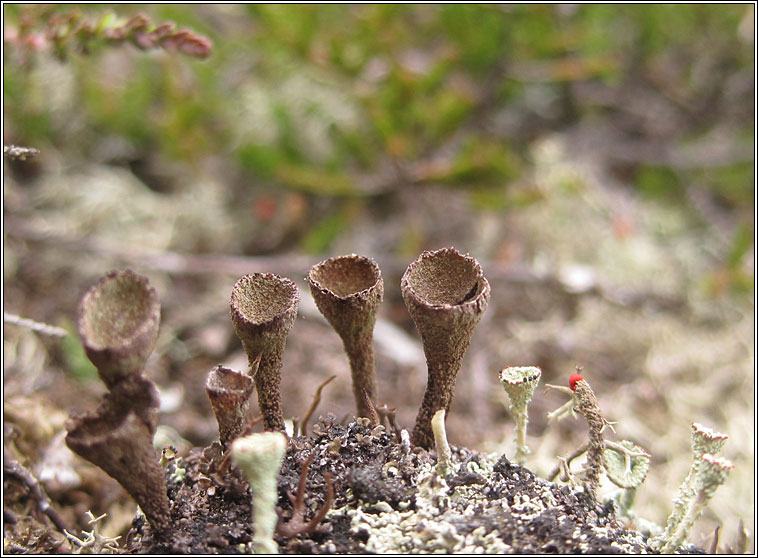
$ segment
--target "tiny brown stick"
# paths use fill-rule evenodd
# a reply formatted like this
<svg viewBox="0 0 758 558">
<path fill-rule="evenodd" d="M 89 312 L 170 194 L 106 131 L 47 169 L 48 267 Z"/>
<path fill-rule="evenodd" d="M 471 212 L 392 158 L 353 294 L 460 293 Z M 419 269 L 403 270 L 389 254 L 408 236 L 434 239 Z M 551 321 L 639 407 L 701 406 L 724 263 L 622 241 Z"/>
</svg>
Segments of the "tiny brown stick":
<svg viewBox="0 0 758 558">
<path fill-rule="evenodd" d="M 324 503 L 311 520 L 306 523 L 304 519 L 305 511 L 305 492 L 307 476 L 310 465 L 315 457 L 315 450 L 302 465 L 300 478 L 296 495 L 294 496 L 288 490 L 287 494 L 293 508 L 292 516 L 289 521 L 285 523 L 280 521 L 277 527 L 277 532 L 281 535 L 287 537 L 293 537 L 299 534 L 313 532 L 323 520 L 331 508 L 335 498 L 333 485 L 330 473 L 325 473 L 324 477 L 326 485 L 326 497 Z"/>
<path fill-rule="evenodd" d="M 382 424 L 385 418 L 386 418 L 389 426 L 392 430 L 395 436 L 399 441 L 400 437 L 400 429 L 397 424 L 395 416 L 396 409 L 391 407 L 384 403 L 376 406 L 376 410 L 380 417 L 380 421 Z"/>
<path fill-rule="evenodd" d="M 580 456 L 586 452 L 589 448 L 589 442 L 575 451 L 569 456 L 565 460 L 566 466 L 569 466 L 572 461 Z M 547 480 L 552 481 L 561 473 L 561 465 L 559 465 L 548 475 Z"/>
<path fill-rule="evenodd" d="M 322 389 L 329 383 L 337 377 L 333 375 L 319 385 L 313 397 L 313 401 L 301 423 L 300 424 L 300 428 L 302 436 L 307 436 L 307 424 L 318 406 L 320 402 Z M 293 434 L 296 434 L 296 429 L 293 427 Z"/>
<path fill-rule="evenodd" d="M 364 400 L 367 408 L 367 417 L 371 421 L 372 427 L 379 426 L 381 422 L 375 406 L 368 393 L 369 392 L 363 391 Z"/>
<path fill-rule="evenodd" d="M 605 443 L 603 433 L 606 423 L 601 413 L 600 408 L 594 393 L 586 380 L 582 379 L 575 382 L 575 390 L 579 403 L 576 410 L 585 418 L 589 427 L 589 439 L 587 464 L 584 471 L 585 485 L 591 495 L 595 499 L 604 465 L 604 455 Z"/>
<path fill-rule="evenodd" d="M 715 528 L 713 537 L 711 545 L 710 544 L 709 554 L 714 555 L 718 553 L 718 549 L 720 530 L 720 526 L 717 525 Z"/>
</svg>

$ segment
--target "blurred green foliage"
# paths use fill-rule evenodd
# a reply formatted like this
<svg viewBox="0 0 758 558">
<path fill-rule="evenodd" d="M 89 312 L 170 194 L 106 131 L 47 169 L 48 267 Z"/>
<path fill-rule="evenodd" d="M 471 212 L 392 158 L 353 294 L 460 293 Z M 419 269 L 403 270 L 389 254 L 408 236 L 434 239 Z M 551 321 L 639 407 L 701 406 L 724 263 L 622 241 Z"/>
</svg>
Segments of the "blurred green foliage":
<svg viewBox="0 0 758 558">
<path fill-rule="evenodd" d="M 532 138 L 564 128 L 586 117 L 621 114 L 624 108 L 583 98 L 576 86 L 600 83 L 613 96 L 634 85 L 655 89 L 681 112 L 682 127 L 666 141 L 677 144 L 706 133 L 734 112 L 719 95 L 722 80 L 753 68 L 753 46 L 744 29 L 751 5 L 470 5 L 120 5 L 5 5 L 5 135 L 19 145 L 63 145 L 87 158 L 108 137 L 118 137 L 138 156 L 151 151 L 194 166 L 211 157 L 222 157 L 230 165 L 229 176 L 262 188 L 295 190 L 310 196 L 333 198 L 370 196 L 396 188 L 430 183 L 471 189 L 473 205 L 503 207 L 528 201 L 524 196 L 508 198 L 508 185 L 522 178 L 529 161 L 528 148 Z M 143 10 L 154 21 L 170 20 L 210 38 L 215 46 L 208 60 L 197 60 L 160 51 L 138 52 L 131 46 L 92 45 L 87 56 L 71 52 L 65 64 L 74 77 L 55 84 L 60 68 L 41 45 L 30 45 L 8 33 L 9 29 L 43 30 L 51 15 L 76 10 L 93 19 L 111 11 L 119 22 Z M 678 199 L 692 178 L 708 185 L 725 202 L 741 208 L 753 204 L 752 162 L 680 170 L 643 162 L 635 167 L 634 183 L 643 193 L 664 199 Z M 344 218 L 338 202 L 332 214 L 317 223 L 303 244 L 310 250 L 324 249 Z M 751 138 L 755 120 L 740 113 L 728 124 L 744 137 Z M 645 134 L 638 126 L 629 134 Z"/>
<path fill-rule="evenodd" d="M 66 320 L 64 327 L 69 334 L 61 339 L 60 348 L 67 368 L 75 379 L 80 382 L 88 382 L 96 380 L 98 376 L 97 369 L 87 357 L 75 326 L 71 321 Z"/>
</svg>

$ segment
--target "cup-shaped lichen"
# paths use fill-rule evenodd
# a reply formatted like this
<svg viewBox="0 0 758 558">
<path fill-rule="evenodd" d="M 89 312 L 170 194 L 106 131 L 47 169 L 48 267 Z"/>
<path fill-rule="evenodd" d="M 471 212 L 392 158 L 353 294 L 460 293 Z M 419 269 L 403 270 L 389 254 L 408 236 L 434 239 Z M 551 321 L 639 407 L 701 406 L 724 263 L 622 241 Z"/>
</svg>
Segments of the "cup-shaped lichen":
<svg viewBox="0 0 758 558">
<path fill-rule="evenodd" d="M 439 408 L 448 411 L 453 396 L 456 378 L 473 332 L 488 304 L 490 293 L 490 287 L 479 264 L 473 257 L 461 254 L 452 247 L 440 250 L 424 252 L 408 267 L 401 280 L 401 292 L 410 314 L 421 336 L 428 367 L 428 381 L 422 404 L 417 416 L 413 434 L 413 443 L 424 448 L 431 448 L 434 442 L 430 419 Z"/>
<path fill-rule="evenodd" d="M 728 435 L 723 433 L 717 432 L 694 421 L 691 425 L 691 446 L 693 457 L 696 460 L 704 454 L 710 454 L 715 455 L 722 449 L 728 439 Z"/>
<path fill-rule="evenodd" d="M 248 375 L 218 365 L 209 373 L 206 383 L 206 390 L 219 426 L 219 438 L 224 447 L 242 433 L 245 427 L 250 398 L 254 389 L 254 382 Z"/>
<path fill-rule="evenodd" d="M 671 532 L 666 532 L 653 541 L 653 548 L 662 546 L 659 551 L 663 554 L 673 554 L 684 543 L 696 521 L 719 486 L 725 483 L 733 465 L 729 460 L 706 453 L 699 457 L 696 472 L 692 484 L 693 493 L 688 500 L 685 508 L 680 512 L 676 509 L 671 515 L 680 513 L 679 518 Z"/>
<path fill-rule="evenodd" d="M 124 378 L 141 372 L 154 347 L 160 323 L 160 304 L 156 293 L 146 278 L 131 271 L 112 271 L 98 281 L 85 295 L 80 303 L 78 329 L 87 355 L 96 367 L 101 378 L 110 389 Z"/>
<path fill-rule="evenodd" d="M 73 417 L 67 425 L 66 443 L 71 450 L 101 468 L 120 483 L 142 509 L 156 534 L 163 536 L 168 532 L 170 525 L 169 503 L 164 472 L 159 463 L 159 457 L 152 443 L 157 423 L 156 419 L 159 400 L 156 389 L 150 381 L 140 376 L 135 376 L 119 383 L 107 394 L 99 407 L 93 412 L 80 417 Z"/>
<path fill-rule="evenodd" d="M 355 255 L 348 255 L 328 259 L 312 267 L 307 277 L 311 292 L 318 308 L 341 338 L 350 362 L 354 392 L 358 416 L 368 417 L 372 414 L 368 401 L 376 402 L 375 364 L 373 342 L 373 334 L 377 309 L 383 297 L 383 280 L 378 265 L 372 259 Z"/>
<path fill-rule="evenodd" d="M 510 410 L 516 422 L 516 453 L 515 458 L 518 464 L 523 464 L 529 451 L 526 441 L 526 430 L 528 422 L 528 406 L 541 376 L 541 368 L 533 366 L 523 367 L 505 367 L 499 374 L 500 380 L 511 401 Z"/>
<path fill-rule="evenodd" d="M 720 451 L 728 439 L 728 435 L 713 430 L 693 421 L 691 425 L 691 448 L 693 460 L 687 476 L 681 485 L 675 498 L 673 511 L 669 516 L 663 533 L 654 539 L 653 546 L 659 546 L 672 538 L 693 499 L 696 495 L 695 481 L 702 464 L 701 457 L 705 454 L 714 455 Z"/>
<path fill-rule="evenodd" d="M 236 334 L 240 339 L 247 354 L 258 395 L 259 406 L 264 420 L 265 430 L 285 431 L 281 404 L 280 385 L 282 358 L 287 336 L 296 318 L 299 295 L 297 287 L 291 280 L 272 274 L 257 273 L 241 277 L 234 286 L 231 295 L 231 316 Z"/>
</svg>

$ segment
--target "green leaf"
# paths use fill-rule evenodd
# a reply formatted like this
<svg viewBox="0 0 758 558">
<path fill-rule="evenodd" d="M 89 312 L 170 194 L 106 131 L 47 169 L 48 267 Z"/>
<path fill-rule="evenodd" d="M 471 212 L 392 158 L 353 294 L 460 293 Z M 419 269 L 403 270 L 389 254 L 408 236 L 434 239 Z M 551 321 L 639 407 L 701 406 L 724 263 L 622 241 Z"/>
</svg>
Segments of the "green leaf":
<svg viewBox="0 0 758 558">
<path fill-rule="evenodd" d="M 335 239 L 344 229 L 347 223 L 347 219 L 342 211 L 330 216 L 315 224 L 303 239 L 302 244 L 304 251 L 311 254 L 320 254 L 326 252 L 328 248 Z"/>
<path fill-rule="evenodd" d="M 98 375 L 97 370 L 87 357 L 75 327 L 71 322 L 67 322 L 63 326 L 70 334 L 61 339 L 60 343 L 67 368 L 73 377 L 80 382 L 88 382 L 98 380 Z"/>
</svg>

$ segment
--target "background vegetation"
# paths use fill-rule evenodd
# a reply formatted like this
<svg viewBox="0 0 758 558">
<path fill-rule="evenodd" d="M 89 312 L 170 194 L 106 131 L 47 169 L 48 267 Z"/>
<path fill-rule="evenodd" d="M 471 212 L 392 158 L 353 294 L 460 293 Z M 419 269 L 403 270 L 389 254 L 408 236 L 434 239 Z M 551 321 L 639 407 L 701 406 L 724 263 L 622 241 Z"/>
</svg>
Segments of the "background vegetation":
<svg viewBox="0 0 758 558">
<path fill-rule="evenodd" d="M 633 439 L 654 455 L 651 472 L 638 497 L 638 515 L 662 524 L 689 465 L 689 422 L 698 421 L 731 435 L 725 454 L 737 464 L 732 478 L 716 497 L 692 542 L 708 546 L 715 525 L 723 525 L 722 539 L 734 539 L 741 518 L 754 533 L 754 105 L 754 11 L 752 5 L 444 5 L 115 5 L 4 5 L 4 143 L 36 147 L 42 154 L 29 161 L 4 162 L 4 311 L 73 329 L 77 300 L 99 275 L 114 267 L 133 267 L 157 284 L 164 307 L 160 346 L 150 368 L 166 399 L 161 422 L 172 427 L 176 446 L 208 444 L 216 430 L 202 386 L 205 375 L 217 362 L 244 368 L 244 356 L 228 322 L 227 299 L 235 278 L 245 273 L 269 270 L 298 280 L 323 257 L 355 252 L 376 258 L 385 276 L 386 296 L 377 333 L 380 394 L 410 426 L 423 392 L 425 370 L 416 335 L 397 289 L 403 269 L 423 250 L 453 245 L 478 257 L 493 287 L 493 300 L 465 362 L 448 428 L 451 442 L 488 450 L 513 452 L 512 423 L 495 372 L 508 364 L 540 364 L 549 383 L 563 383 L 578 362 L 623 438 Z M 59 435 L 67 412 L 92 408 L 101 389 L 73 334 L 57 341 L 9 324 L 4 327 L 4 413 L 16 454 L 38 474 L 73 526 L 88 510 L 111 513 L 110 529 L 117 533 L 130 521 L 131 504 L 97 472 L 63 454 Z M 338 341 L 306 295 L 284 359 L 285 413 L 302 415 L 317 385 L 334 372 L 340 378 L 325 390 L 321 411 L 345 415 L 352 406 L 347 363 Z M 547 425 L 544 412 L 558 405 L 557 395 L 537 395 L 531 409 L 529 466 L 544 475 L 585 436 L 581 421 Z M 177 24 L 168 36 L 155 28 L 169 19 Z M 150 24 L 134 24 L 139 10 Z"/>
</svg>

